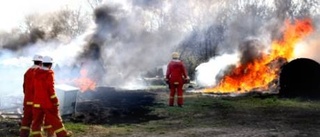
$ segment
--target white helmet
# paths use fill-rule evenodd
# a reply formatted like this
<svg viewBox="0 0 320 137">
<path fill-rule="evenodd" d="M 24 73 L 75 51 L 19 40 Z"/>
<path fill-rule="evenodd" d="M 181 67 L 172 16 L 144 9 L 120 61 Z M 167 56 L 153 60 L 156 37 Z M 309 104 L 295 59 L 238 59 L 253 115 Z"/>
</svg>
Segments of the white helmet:
<svg viewBox="0 0 320 137">
<path fill-rule="evenodd" d="M 49 56 L 44 56 L 43 59 L 43 63 L 53 63 L 53 59 Z"/>
<path fill-rule="evenodd" d="M 174 59 L 178 59 L 180 56 L 178 52 L 173 52 L 172 55 L 173 60 Z"/>
<path fill-rule="evenodd" d="M 34 61 L 42 61 L 43 59 L 44 58 L 40 55 L 34 55 L 33 60 Z"/>
</svg>

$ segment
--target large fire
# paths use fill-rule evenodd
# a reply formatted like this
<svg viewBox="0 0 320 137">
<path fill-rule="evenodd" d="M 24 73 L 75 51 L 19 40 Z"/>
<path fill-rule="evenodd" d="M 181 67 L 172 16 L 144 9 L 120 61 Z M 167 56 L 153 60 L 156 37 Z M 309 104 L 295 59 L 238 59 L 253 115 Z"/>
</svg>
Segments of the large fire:
<svg viewBox="0 0 320 137">
<path fill-rule="evenodd" d="M 84 92 L 85 91 L 90 90 L 94 90 L 96 88 L 96 84 L 92 79 L 88 78 L 88 71 L 85 69 L 81 69 L 80 72 L 80 77 L 76 79 L 74 80 L 76 81 L 74 81 L 77 87 L 79 87 L 80 91 Z"/>
<path fill-rule="evenodd" d="M 96 87 L 97 84 L 96 83 L 93 79 L 89 78 L 88 74 L 88 70 L 87 70 L 83 68 L 82 68 L 79 73 L 79 74 L 80 75 L 75 78 L 66 78 L 57 80 L 57 83 L 62 84 L 69 84 L 79 88 L 79 89 L 81 92 L 90 91 L 88 90 L 94 91 Z"/>
<path fill-rule="evenodd" d="M 274 41 L 272 43 L 270 52 L 268 54 L 260 55 L 263 57 L 258 58 L 251 62 L 246 64 L 242 64 L 238 66 L 227 75 L 223 77 L 219 84 L 215 87 L 211 88 L 208 88 L 203 91 L 208 92 L 229 93 L 232 92 L 246 92 L 251 91 L 257 89 L 261 90 L 265 90 L 269 88 L 270 84 L 278 77 L 278 73 L 280 69 L 280 64 L 277 68 L 269 64 L 273 62 L 273 61 L 281 59 L 286 60 L 292 60 L 293 58 L 294 49 L 298 42 L 304 38 L 308 35 L 313 32 L 313 28 L 311 19 L 305 19 L 301 20 L 297 20 L 293 23 L 287 20 L 285 23 L 285 28 L 282 39 Z"/>
</svg>

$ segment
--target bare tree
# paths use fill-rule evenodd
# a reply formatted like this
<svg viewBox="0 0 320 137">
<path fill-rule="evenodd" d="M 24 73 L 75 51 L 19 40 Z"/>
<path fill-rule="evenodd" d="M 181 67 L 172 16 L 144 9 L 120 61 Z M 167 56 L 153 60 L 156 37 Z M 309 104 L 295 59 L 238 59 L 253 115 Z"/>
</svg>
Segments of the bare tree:
<svg viewBox="0 0 320 137">
<path fill-rule="evenodd" d="M 93 10 L 102 3 L 103 0 L 87 0 L 88 4 L 92 9 Z"/>
<path fill-rule="evenodd" d="M 77 10 L 73 10 L 69 9 L 66 7 L 65 9 L 58 11 L 46 14 L 36 14 L 28 15 L 25 19 L 25 21 L 23 25 L 22 25 L 24 29 L 28 32 L 32 30 L 39 29 L 45 31 L 45 35 L 47 39 L 49 39 L 56 38 L 60 36 L 67 37 L 71 39 L 81 34 L 86 30 L 88 22 L 89 22 L 89 15 L 86 14 L 82 12 L 80 8 Z"/>
</svg>

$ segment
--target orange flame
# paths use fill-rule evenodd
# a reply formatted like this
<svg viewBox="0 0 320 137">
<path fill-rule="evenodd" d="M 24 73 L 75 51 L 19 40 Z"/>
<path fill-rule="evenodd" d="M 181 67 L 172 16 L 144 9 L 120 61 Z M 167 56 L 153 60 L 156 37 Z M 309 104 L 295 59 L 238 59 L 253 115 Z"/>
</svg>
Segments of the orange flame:
<svg viewBox="0 0 320 137">
<path fill-rule="evenodd" d="M 265 90 L 269 88 L 270 84 L 276 79 L 277 79 L 278 73 L 280 69 L 280 65 L 275 67 L 270 66 L 270 63 L 278 59 L 282 59 L 289 60 L 293 59 L 294 49 L 298 42 L 307 36 L 312 32 L 313 32 L 313 28 L 311 19 L 305 19 L 303 20 L 296 20 L 294 24 L 287 20 L 285 23 L 285 30 L 283 34 L 283 38 L 281 40 L 273 41 L 271 46 L 271 50 L 269 54 L 262 55 L 262 58 L 257 59 L 250 63 L 246 64 L 242 64 L 234 69 L 231 73 L 223 77 L 219 84 L 215 87 L 205 89 L 204 92 L 217 92 L 221 93 L 240 92 L 246 92 L 251 91 L 257 89 L 261 90 Z"/>
<path fill-rule="evenodd" d="M 81 69 L 80 72 L 80 77 L 76 79 L 75 78 L 75 82 L 76 86 L 80 88 L 80 91 L 84 92 L 85 91 L 90 90 L 94 90 L 96 87 L 96 83 L 94 81 L 87 77 L 88 73 L 89 72 L 85 69 Z"/>
</svg>

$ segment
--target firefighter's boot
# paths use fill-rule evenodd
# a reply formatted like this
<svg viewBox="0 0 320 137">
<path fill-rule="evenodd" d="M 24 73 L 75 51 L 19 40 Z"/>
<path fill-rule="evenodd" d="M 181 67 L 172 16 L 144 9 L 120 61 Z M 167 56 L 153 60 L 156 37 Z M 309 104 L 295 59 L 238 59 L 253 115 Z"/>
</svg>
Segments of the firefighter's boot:
<svg viewBox="0 0 320 137">
<path fill-rule="evenodd" d="M 73 136 L 73 132 L 71 131 L 67 131 L 67 133 L 66 137 L 70 137 Z"/>
<path fill-rule="evenodd" d="M 46 137 L 55 137 L 55 134 L 52 128 L 48 128 L 50 129 L 44 129 L 44 130 Z"/>
</svg>

